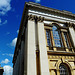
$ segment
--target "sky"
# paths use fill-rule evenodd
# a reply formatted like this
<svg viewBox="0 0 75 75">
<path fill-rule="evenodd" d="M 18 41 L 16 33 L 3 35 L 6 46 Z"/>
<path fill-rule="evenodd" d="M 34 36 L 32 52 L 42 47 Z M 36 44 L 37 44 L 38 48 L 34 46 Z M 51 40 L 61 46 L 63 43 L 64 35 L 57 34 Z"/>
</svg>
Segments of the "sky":
<svg viewBox="0 0 75 75">
<path fill-rule="evenodd" d="M 2 75 L 12 75 L 13 68 L 12 59 L 13 61 L 13 56 L 15 48 L 15 46 L 17 39 L 18 34 L 21 21 L 23 11 L 25 2 L 31 1 L 37 3 L 42 4 L 40 5 L 44 6 L 60 10 L 66 10 L 71 12 L 75 14 L 75 0 L 0 0 L 0 61 L 1 67 L 5 68 L 4 69 L 4 74 Z"/>
</svg>

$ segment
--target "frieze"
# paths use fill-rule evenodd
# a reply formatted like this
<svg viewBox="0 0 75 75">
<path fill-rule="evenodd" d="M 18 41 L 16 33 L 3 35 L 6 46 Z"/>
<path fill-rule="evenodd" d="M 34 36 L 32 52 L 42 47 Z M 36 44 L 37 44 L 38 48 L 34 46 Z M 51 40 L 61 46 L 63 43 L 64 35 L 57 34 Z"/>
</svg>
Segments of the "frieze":
<svg viewBox="0 0 75 75">
<path fill-rule="evenodd" d="M 60 58 L 69 59 L 73 59 L 74 61 L 74 56 L 59 56 L 52 55 L 48 56 L 48 59 L 62 59 Z"/>
</svg>

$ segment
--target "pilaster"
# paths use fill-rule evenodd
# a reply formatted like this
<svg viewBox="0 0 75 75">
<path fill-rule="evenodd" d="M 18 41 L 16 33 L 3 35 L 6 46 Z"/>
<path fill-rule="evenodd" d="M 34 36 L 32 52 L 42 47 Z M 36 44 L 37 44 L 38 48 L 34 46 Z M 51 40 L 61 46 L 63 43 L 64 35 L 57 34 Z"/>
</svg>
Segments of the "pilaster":
<svg viewBox="0 0 75 75">
<path fill-rule="evenodd" d="M 72 40 L 72 41 L 74 45 L 75 48 L 75 31 L 73 27 L 75 27 L 75 25 L 70 23 L 68 23 L 69 30 Z"/>
<path fill-rule="evenodd" d="M 27 39 L 28 37 L 27 44 L 27 75 L 36 75 L 36 53 L 35 49 L 36 51 L 35 46 L 35 22 L 33 16 L 29 16 L 28 19 L 28 24 L 27 28 L 28 32 L 27 37 L 28 35 Z"/>
<path fill-rule="evenodd" d="M 44 28 L 44 23 L 42 22 L 43 20 L 44 19 L 40 17 L 40 20 L 38 20 L 38 40 L 39 44 L 40 58 L 40 66 L 41 70 L 40 68 L 41 72 L 41 75 L 50 75 L 49 70 L 48 59 L 46 45 L 45 35 Z"/>
</svg>

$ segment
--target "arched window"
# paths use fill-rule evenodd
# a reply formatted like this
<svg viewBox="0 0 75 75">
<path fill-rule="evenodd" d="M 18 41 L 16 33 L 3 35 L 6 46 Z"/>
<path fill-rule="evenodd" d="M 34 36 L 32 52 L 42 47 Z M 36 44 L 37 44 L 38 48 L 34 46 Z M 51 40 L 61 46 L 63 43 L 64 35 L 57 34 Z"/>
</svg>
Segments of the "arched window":
<svg viewBox="0 0 75 75">
<path fill-rule="evenodd" d="M 60 70 L 60 75 L 69 75 L 68 67 L 64 64 L 60 64 L 59 68 Z"/>
<path fill-rule="evenodd" d="M 62 47 L 63 42 L 62 44 L 61 39 L 61 37 L 60 32 L 55 25 L 52 27 L 52 28 L 54 41 L 55 42 L 55 46 L 58 47 Z"/>
<path fill-rule="evenodd" d="M 46 39 L 46 43 L 47 49 L 57 51 L 67 51 L 72 52 L 73 51 L 73 47 L 70 36 L 69 32 L 67 27 L 62 27 L 59 25 L 55 23 L 50 24 L 52 25 L 45 25 L 45 29 Z"/>
</svg>

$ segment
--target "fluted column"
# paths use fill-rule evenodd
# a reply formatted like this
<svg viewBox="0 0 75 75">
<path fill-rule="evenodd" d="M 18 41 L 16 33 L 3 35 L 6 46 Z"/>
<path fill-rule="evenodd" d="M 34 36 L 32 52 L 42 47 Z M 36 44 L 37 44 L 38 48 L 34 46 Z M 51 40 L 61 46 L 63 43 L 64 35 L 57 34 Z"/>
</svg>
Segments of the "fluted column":
<svg viewBox="0 0 75 75">
<path fill-rule="evenodd" d="M 29 18 L 27 28 L 28 32 L 27 37 L 28 38 L 27 43 L 27 75 L 36 75 L 36 55 L 35 42 L 35 21 L 33 17 L 34 16 L 29 16 L 28 20 Z"/>
<path fill-rule="evenodd" d="M 46 43 L 45 36 L 44 27 L 43 18 L 42 17 L 38 17 L 38 41 L 39 45 L 40 57 L 40 65 L 41 75 L 50 75 L 49 71 L 48 58 L 47 54 Z"/>
</svg>

